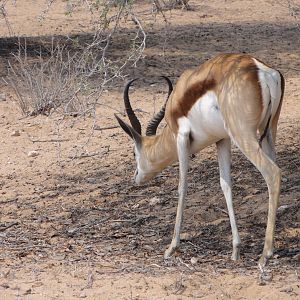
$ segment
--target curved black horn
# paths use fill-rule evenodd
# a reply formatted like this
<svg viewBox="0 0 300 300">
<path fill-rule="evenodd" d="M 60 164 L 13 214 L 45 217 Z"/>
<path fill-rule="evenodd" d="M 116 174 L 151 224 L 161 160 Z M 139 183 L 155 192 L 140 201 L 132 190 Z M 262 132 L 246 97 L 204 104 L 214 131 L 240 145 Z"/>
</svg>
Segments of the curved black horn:
<svg viewBox="0 0 300 300">
<path fill-rule="evenodd" d="M 164 76 L 160 76 L 163 78 L 167 81 L 168 87 L 169 87 L 168 94 L 166 101 L 164 105 L 158 113 L 154 115 L 154 116 L 150 121 L 148 124 L 146 131 L 146 135 L 148 136 L 155 135 L 158 126 L 164 117 L 165 113 L 166 105 L 169 98 L 173 90 L 173 86 L 171 81 L 168 77 Z"/>
<path fill-rule="evenodd" d="M 128 117 L 133 128 L 141 135 L 141 125 L 132 108 L 130 103 L 129 96 L 129 89 L 131 85 L 134 81 L 138 79 L 138 78 L 132 80 L 127 83 L 124 89 L 124 101 L 126 113 Z"/>
<path fill-rule="evenodd" d="M 163 78 L 167 81 L 168 87 L 169 87 L 167 101 L 169 97 L 173 90 L 173 86 L 171 80 L 166 76 L 160 76 Z"/>
</svg>

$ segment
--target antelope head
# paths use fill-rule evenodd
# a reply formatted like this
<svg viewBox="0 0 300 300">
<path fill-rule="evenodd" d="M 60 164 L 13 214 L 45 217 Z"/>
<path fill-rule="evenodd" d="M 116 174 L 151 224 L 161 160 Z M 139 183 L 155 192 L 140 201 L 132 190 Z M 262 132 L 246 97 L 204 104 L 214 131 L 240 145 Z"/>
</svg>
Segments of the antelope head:
<svg viewBox="0 0 300 300">
<path fill-rule="evenodd" d="M 121 119 L 115 114 L 116 119 L 123 130 L 127 133 L 134 143 L 134 152 L 137 165 L 134 175 L 134 180 L 136 184 L 141 184 L 147 182 L 161 171 L 166 165 L 159 158 L 159 154 L 158 154 L 160 146 L 162 146 L 156 132 L 158 126 L 164 117 L 165 113 L 166 103 L 157 114 L 155 114 L 148 124 L 146 130 L 146 136 L 142 136 L 141 125 L 131 106 L 129 96 L 129 89 L 132 83 L 138 79 L 133 79 L 126 84 L 124 91 L 124 100 L 125 110 L 131 124 L 131 125 L 128 124 Z M 162 76 L 167 81 L 169 89 L 167 101 L 173 89 L 171 81 L 168 77 Z"/>
</svg>

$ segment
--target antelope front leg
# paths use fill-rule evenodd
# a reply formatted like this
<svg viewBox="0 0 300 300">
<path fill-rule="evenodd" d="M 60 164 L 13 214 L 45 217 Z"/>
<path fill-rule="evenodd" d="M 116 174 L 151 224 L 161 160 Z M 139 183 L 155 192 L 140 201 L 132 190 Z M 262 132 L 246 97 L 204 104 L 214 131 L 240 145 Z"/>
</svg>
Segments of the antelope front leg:
<svg viewBox="0 0 300 300">
<path fill-rule="evenodd" d="M 232 198 L 232 192 L 231 173 L 230 175 L 231 169 L 231 144 L 230 139 L 223 139 L 217 143 L 218 161 L 219 165 L 220 179 L 220 184 L 226 200 L 230 221 L 232 232 L 233 241 L 233 245 L 232 260 L 238 260 L 240 257 L 240 243 L 241 243 L 236 222 L 235 215 L 233 207 Z"/>
<path fill-rule="evenodd" d="M 189 132 L 187 133 L 178 133 L 177 140 L 177 147 L 179 162 L 180 176 L 178 189 L 179 197 L 178 205 L 177 210 L 176 221 L 172 241 L 169 247 L 165 252 L 164 257 L 166 259 L 170 257 L 174 253 L 180 242 L 180 232 L 182 224 L 183 218 L 183 211 L 185 207 L 185 199 L 187 191 L 187 177 L 189 153 L 189 148 L 190 144 L 189 139 Z"/>
</svg>

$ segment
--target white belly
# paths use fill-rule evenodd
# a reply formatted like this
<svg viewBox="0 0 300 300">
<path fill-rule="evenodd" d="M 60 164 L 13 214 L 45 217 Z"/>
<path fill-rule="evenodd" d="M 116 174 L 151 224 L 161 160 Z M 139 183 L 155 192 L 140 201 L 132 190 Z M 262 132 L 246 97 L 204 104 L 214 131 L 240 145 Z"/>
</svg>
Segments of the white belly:
<svg viewBox="0 0 300 300">
<path fill-rule="evenodd" d="M 192 138 L 191 151 L 193 154 L 208 146 L 224 138 L 229 137 L 225 129 L 222 115 L 218 105 L 217 98 L 216 94 L 213 91 L 208 92 L 197 101 L 189 112 L 187 116 L 187 120 L 189 123 L 190 130 Z"/>
</svg>

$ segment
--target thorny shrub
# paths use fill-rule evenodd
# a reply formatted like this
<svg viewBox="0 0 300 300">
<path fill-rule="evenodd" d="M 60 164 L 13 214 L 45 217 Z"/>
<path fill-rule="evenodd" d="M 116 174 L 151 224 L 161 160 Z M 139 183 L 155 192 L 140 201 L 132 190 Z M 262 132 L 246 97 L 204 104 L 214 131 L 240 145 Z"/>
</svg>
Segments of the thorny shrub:
<svg viewBox="0 0 300 300">
<path fill-rule="evenodd" d="M 9 81 L 15 90 L 17 97 L 17 102 L 23 114 L 29 115 L 43 114 L 48 115 L 54 111 L 65 114 L 77 115 L 93 112 L 103 90 L 117 77 L 123 77 L 123 71 L 128 64 L 135 64 L 141 57 L 145 47 L 146 35 L 140 21 L 131 10 L 131 1 L 123 1 L 108 1 L 94 2 L 99 5 L 90 7 L 93 17 L 98 11 L 98 17 L 94 23 L 97 28 L 89 42 L 79 43 L 77 39 L 66 38 L 68 46 L 53 39 L 47 55 L 41 50 L 33 55 L 28 55 L 26 40 L 19 42 L 19 50 L 10 61 L 9 76 Z M 129 17 L 134 22 L 135 27 L 129 36 L 128 49 L 122 53 L 121 57 L 112 59 L 108 53 L 114 36 L 120 26 L 120 21 Z M 47 10 L 53 2 L 49 1 Z"/>
</svg>

